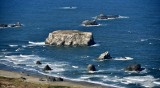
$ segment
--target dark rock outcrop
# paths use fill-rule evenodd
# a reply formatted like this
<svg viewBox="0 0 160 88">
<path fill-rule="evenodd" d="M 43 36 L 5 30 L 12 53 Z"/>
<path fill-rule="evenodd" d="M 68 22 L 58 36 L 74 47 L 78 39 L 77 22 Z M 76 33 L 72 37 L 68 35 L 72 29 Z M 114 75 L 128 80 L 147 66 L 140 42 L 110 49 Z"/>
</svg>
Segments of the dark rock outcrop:
<svg viewBox="0 0 160 88">
<path fill-rule="evenodd" d="M 98 61 L 99 60 L 111 59 L 112 57 L 110 55 L 108 51 L 107 51 L 103 53 L 98 57 Z"/>
<path fill-rule="evenodd" d="M 0 27 L 3 28 L 8 27 L 8 25 L 6 24 L 0 24 Z"/>
<path fill-rule="evenodd" d="M 52 70 L 49 66 L 50 65 L 46 65 L 43 70 L 45 71 Z"/>
<path fill-rule="evenodd" d="M 59 77 L 55 77 L 49 76 L 47 77 L 47 81 L 53 82 L 54 81 L 63 81 L 63 78 Z"/>
<path fill-rule="evenodd" d="M 93 64 L 89 64 L 87 67 L 87 70 L 90 71 L 96 71 L 96 69 L 94 65 Z"/>
<path fill-rule="evenodd" d="M 38 65 L 39 65 L 43 64 L 39 61 L 36 61 L 37 66 Z"/>
<path fill-rule="evenodd" d="M 18 22 L 14 24 L 0 24 L 0 28 L 10 28 L 21 27 L 23 25 L 19 23 L 21 22 Z"/>
<path fill-rule="evenodd" d="M 110 19 L 114 19 L 119 17 L 119 15 L 107 15 L 101 14 L 97 16 L 96 15 L 96 19 L 101 20 Z"/>
<path fill-rule="evenodd" d="M 128 66 L 124 69 L 127 71 L 142 71 L 144 69 L 140 67 L 142 66 L 139 64 L 133 64 Z"/>
<path fill-rule="evenodd" d="M 95 44 L 92 33 L 90 32 L 83 32 L 76 30 L 57 30 L 59 31 L 55 31 L 51 33 L 50 32 L 48 38 L 46 38 L 45 43 L 46 44 L 52 45 L 63 46 L 89 46 Z"/>
<path fill-rule="evenodd" d="M 97 25 L 99 24 L 95 21 L 97 20 L 86 20 L 82 22 L 82 25 L 87 26 L 92 26 Z"/>
</svg>

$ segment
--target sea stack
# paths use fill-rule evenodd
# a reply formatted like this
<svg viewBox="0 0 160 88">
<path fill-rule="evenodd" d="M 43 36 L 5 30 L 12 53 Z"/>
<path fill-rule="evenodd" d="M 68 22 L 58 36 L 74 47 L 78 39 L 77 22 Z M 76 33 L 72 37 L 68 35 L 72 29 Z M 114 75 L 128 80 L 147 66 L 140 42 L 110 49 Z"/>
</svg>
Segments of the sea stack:
<svg viewBox="0 0 160 88">
<path fill-rule="evenodd" d="M 46 65 L 43 70 L 46 71 L 53 70 L 48 66 L 50 65 Z"/>
<path fill-rule="evenodd" d="M 88 72 L 91 71 L 96 71 L 96 69 L 94 65 L 93 64 L 89 64 L 87 67 Z"/>
<path fill-rule="evenodd" d="M 98 61 L 99 60 L 111 59 L 112 57 L 110 55 L 108 51 L 107 51 L 103 53 L 98 57 Z"/>
<path fill-rule="evenodd" d="M 45 43 L 46 44 L 60 46 L 89 46 L 95 44 L 92 33 L 90 32 L 83 32 L 76 30 L 58 30 L 56 31 L 51 32 L 53 33 L 49 33 L 48 38 L 46 38 Z"/>
</svg>

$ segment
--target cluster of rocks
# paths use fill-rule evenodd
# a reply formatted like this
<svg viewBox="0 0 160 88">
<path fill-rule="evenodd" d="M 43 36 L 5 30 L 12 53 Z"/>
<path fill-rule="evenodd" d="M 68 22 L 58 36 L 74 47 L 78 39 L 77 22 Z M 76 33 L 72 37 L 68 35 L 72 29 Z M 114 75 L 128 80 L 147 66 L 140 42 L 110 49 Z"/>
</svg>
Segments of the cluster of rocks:
<svg viewBox="0 0 160 88">
<path fill-rule="evenodd" d="M 119 15 L 107 15 L 101 14 L 97 16 L 96 15 L 95 20 L 87 20 L 83 21 L 82 24 L 84 26 L 95 26 L 99 25 L 97 21 L 96 20 L 104 20 L 111 19 L 115 19 L 119 17 Z"/>
<path fill-rule="evenodd" d="M 56 81 L 63 81 L 63 78 L 59 77 L 47 76 L 47 81 L 51 82 Z"/>
<path fill-rule="evenodd" d="M 63 78 L 59 77 L 47 76 L 46 77 L 47 81 L 51 82 L 56 81 L 63 81 Z M 48 65 L 47 65 L 41 70 L 46 71 L 51 71 L 53 69 Z M 40 65 L 43 64 L 39 61 L 36 61 L 37 66 L 38 65 Z M 41 81 L 44 81 L 44 79 L 42 78 L 38 79 Z"/>
<path fill-rule="evenodd" d="M 133 64 L 129 65 L 123 69 L 126 71 L 134 71 L 138 72 L 143 70 L 145 68 L 142 68 L 140 64 Z M 99 57 L 97 59 L 101 61 L 106 60 L 108 60 L 112 59 L 112 58 L 108 51 L 105 52 L 99 55 Z M 90 63 L 87 67 L 87 71 L 89 71 L 87 72 L 96 71 L 96 69 L 95 65 L 91 64 Z"/>
<path fill-rule="evenodd" d="M 23 25 L 19 22 L 18 22 L 14 24 L 0 24 L 0 28 L 10 28 L 21 27 Z"/>
<path fill-rule="evenodd" d="M 90 32 L 81 32 L 77 30 L 57 30 L 59 31 L 55 31 L 51 33 L 49 33 L 49 35 L 45 42 L 47 44 L 54 45 L 58 45 L 59 47 L 59 45 L 63 46 L 61 45 L 65 46 L 63 45 L 69 46 L 73 46 L 77 45 L 75 46 L 79 45 L 77 46 L 88 45 L 86 46 L 95 44 L 95 43 L 93 39 L 92 33 Z M 136 64 L 132 65 L 130 65 L 124 69 L 127 71 L 141 71 L 142 69 L 140 64 Z M 109 52 L 107 51 L 99 55 L 99 57 L 97 59 L 101 61 L 109 59 L 113 59 L 112 58 Z M 87 67 L 87 70 L 90 71 L 96 71 L 96 69 L 94 65 L 93 64 L 89 64 Z M 47 64 L 44 68 L 44 70 L 52 70 Z M 41 62 L 37 61 L 37 64 L 41 64 Z"/>
</svg>

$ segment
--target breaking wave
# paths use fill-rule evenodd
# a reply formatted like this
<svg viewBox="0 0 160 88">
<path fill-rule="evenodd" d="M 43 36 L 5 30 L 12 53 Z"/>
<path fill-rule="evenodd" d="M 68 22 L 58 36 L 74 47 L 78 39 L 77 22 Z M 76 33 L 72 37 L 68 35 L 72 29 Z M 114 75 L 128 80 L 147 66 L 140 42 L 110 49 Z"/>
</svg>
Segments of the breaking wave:
<svg viewBox="0 0 160 88">
<path fill-rule="evenodd" d="M 29 41 L 28 43 L 30 44 L 27 46 L 41 46 L 45 45 L 45 42 L 33 42 Z"/>
</svg>

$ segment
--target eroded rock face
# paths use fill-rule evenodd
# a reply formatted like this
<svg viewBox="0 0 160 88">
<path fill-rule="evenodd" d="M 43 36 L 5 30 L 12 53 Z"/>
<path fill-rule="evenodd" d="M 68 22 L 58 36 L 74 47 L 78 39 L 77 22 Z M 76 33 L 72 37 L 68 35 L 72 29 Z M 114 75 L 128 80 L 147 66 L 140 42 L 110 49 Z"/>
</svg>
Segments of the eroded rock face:
<svg viewBox="0 0 160 88">
<path fill-rule="evenodd" d="M 77 30 L 57 30 L 59 31 L 55 31 L 51 33 L 50 32 L 48 37 L 45 41 L 45 44 L 53 45 L 62 46 L 89 46 L 95 44 L 92 33 L 90 32 L 81 32 Z"/>
<path fill-rule="evenodd" d="M 103 53 L 98 57 L 98 61 L 99 60 L 111 59 L 112 57 L 110 55 L 108 51 L 107 51 Z"/>
<path fill-rule="evenodd" d="M 142 71 L 144 69 L 142 69 L 140 64 L 133 64 L 128 66 L 124 69 L 127 71 Z"/>
</svg>

